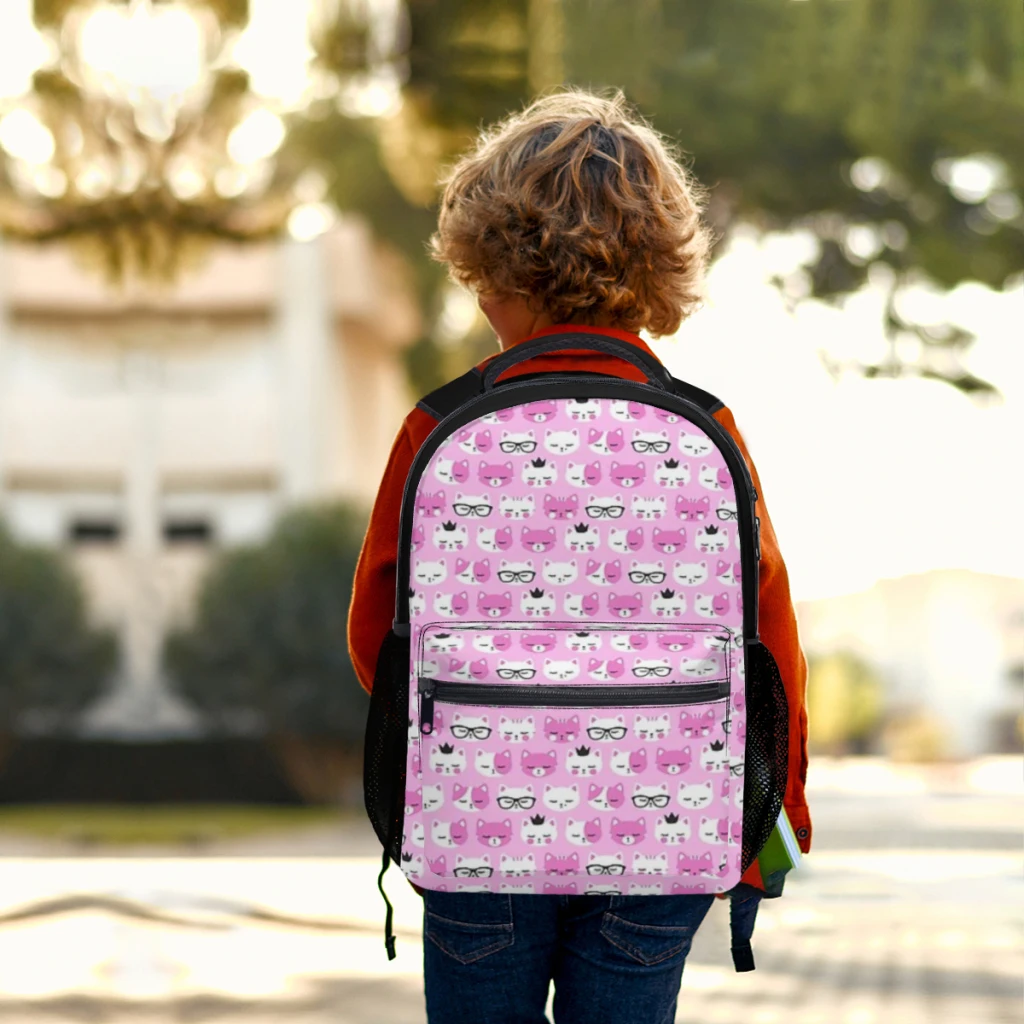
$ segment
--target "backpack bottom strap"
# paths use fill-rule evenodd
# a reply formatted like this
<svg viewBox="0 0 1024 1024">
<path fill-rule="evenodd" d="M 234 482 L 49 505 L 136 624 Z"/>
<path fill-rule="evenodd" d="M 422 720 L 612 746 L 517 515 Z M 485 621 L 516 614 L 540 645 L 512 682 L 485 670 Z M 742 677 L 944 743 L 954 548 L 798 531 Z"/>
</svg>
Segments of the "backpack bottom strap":
<svg viewBox="0 0 1024 1024">
<path fill-rule="evenodd" d="M 732 958 L 736 972 L 748 972 L 756 969 L 751 944 L 758 909 L 762 896 L 758 894 L 751 894 L 750 890 L 742 895 L 733 894 L 730 899 L 730 925 Z"/>
</svg>

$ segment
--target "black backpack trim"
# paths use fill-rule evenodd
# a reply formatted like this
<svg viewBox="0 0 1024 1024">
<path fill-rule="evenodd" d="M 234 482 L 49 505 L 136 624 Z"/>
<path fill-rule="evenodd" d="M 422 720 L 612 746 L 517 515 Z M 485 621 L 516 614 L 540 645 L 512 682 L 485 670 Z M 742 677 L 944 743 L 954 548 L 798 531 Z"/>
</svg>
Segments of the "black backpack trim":
<svg viewBox="0 0 1024 1024">
<path fill-rule="evenodd" d="M 416 407 L 427 413 L 439 422 L 447 416 L 480 394 L 482 379 L 482 372 L 474 367 L 469 371 L 429 393 L 417 402 Z"/>
<path fill-rule="evenodd" d="M 416 407 L 422 410 L 439 422 L 481 394 L 483 373 L 475 367 L 464 374 L 429 393 L 418 401 Z M 674 393 L 696 405 L 711 416 L 724 407 L 724 403 L 712 394 L 678 378 L 671 377 Z M 509 379 L 519 382 L 529 379 L 546 378 L 564 375 L 553 371 L 540 372 L 518 375 Z M 586 376 L 620 380 L 627 379 L 588 371 L 573 371 L 572 376 Z"/>
</svg>

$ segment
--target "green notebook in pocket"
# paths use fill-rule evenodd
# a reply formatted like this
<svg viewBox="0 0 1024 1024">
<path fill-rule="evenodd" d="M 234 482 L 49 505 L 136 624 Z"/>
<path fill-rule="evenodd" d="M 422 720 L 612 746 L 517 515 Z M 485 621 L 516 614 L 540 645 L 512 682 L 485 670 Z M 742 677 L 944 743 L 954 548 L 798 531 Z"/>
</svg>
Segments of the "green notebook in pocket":
<svg viewBox="0 0 1024 1024">
<path fill-rule="evenodd" d="M 784 808 L 780 813 L 775 827 L 758 856 L 758 862 L 762 877 L 766 879 L 777 872 L 786 872 L 800 865 L 801 855 L 797 841 Z"/>
</svg>

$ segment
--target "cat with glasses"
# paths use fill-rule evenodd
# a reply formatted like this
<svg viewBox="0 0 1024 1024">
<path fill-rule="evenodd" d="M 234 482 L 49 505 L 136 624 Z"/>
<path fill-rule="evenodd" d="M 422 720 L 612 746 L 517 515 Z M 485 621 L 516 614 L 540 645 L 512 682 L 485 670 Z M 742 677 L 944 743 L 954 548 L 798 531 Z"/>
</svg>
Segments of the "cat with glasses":
<svg viewBox="0 0 1024 1024">
<path fill-rule="evenodd" d="M 483 518 L 489 516 L 493 510 L 493 505 L 487 502 L 486 498 L 471 498 L 467 496 L 463 499 L 461 495 L 453 502 L 452 507 L 454 513 L 459 516 L 469 518 Z"/>
<path fill-rule="evenodd" d="M 597 742 L 613 740 L 620 740 L 624 738 L 627 732 L 627 728 L 623 725 L 616 725 L 608 726 L 590 725 L 586 730 L 588 738 Z"/>
<path fill-rule="evenodd" d="M 536 677 L 536 671 L 531 662 L 508 662 L 502 661 L 496 669 L 496 674 L 503 680 L 528 680 Z"/>
<path fill-rule="evenodd" d="M 668 806 L 671 798 L 666 786 L 646 787 L 637 785 L 630 799 L 634 807 L 642 809 L 651 808 L 663 809 Z"/>
<path fill-rule="evenodd" d="M 499 443 L 498 447 L 504 454 L 531 454 L 537 450 L 537 442 L 531 433 L 517 435 L 511 434 L 505 435 Z"/>
<path fill-rule="evenodd" d="M 516 565 L 511 563 L 508 567 L 499 568 L 496 575 L 501 582 L 509 584 L 516 583 L 529 583 L 533 581 L 537 574 L 530 563 Z"/>
<path fill-rule="evenodd" d="M 665 570 L 661 567 L 644 566 L 634 563 L 634 567 L 628 573 L 628 577 L 631 583 L 642 585 L 645 584 L 660 584 L 664 582 L 667 577 Z"/>
<path fill-rule="evenodd" d="M 631 446 L 634 451 L 641 454 L 651 453 L 664 454 L 668 452 L 671 446 L 669 440 L 660 438 L 655 440 L 635 439 L 631 442 Z"/>
<path fill-rule="evenodd" d="M 461 723 L 453 723 L 450 729 L 452 736 L 457 739 L 464 740 L 478 740 L 482 741 L 488 739 L 494 730 L 488 725 L 469 725 Z"/>
<path fill-rule="evenodd" d="M 638 678 L 646 678 L 651 677 L 666 678 L 670 675 L 672 670 L 669 664 L 661 662 L 637 662 L 631 670 L 632 674 Z"/>
<path fill-rule="evenodd" d="M 625 507 L 618 496 L 611 498 L 602 498 L 591 495 L 590 500 L 584 509 L 588 517 L 596 519 L 616 519 L 621 518 L 625 511 Z"/>
<path fill-rule="evenodd" d="M 522 795 L 516 796 L 505 794 L 498 796 L 496 800 L 497 806 L 503 810 L 522 810 L 526 811 L 532 809 L 536 804 L 536 797 L 532 795 Z"/>
</svg>

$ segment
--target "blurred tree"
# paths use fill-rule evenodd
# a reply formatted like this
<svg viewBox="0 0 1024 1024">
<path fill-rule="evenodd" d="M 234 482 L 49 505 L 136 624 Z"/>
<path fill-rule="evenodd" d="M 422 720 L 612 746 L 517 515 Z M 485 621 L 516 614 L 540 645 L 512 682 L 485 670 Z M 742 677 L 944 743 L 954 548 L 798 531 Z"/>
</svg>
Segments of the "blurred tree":
<svg viewBox="0 0 1024 1024">
<path fill-rule="evenodd" d="M 856 655 L 843 651 L 809 659 L 807 691 L 808 718 L 812 722 L 810 741 L 815 752 L 832 754 L 869 753 L 877 749 L 882 716 L 883 683 L 876 670 Z"/>
<path fill-rule="evenodd" d="M 432 181 L 479 127 L 528 100 L 537 90 L 563 81 L 594 88 L 619 87 L 663 131 L 693 155 L 694 173 L 713 188 L 709 216 L 722 239 L 741 220 L 765 230 L 808 228 L 818 241 L 813 260 L 775 283 L 792 304 L 811 297 L 837 303 L 872 277 L 886 282 L 889 298 L 883 324 L 889 352 L 882 361 L 826 362 L 837 373 L 850 369 L 871 376 L 919 375 L 948 382 L 965 393 L 984 395 L 994 390 L 963 365 L 971 334 L 950 324 L 917 324 L 899 311 L 905 285 L 925 278 L 946 289 L 970 278 L 1001 289 L 1024 268 L 1024 222 L 1019 175 L 1024 164 L 1024 23 L 1017 4 L 968 0 L 806 0 L 803 4 L 773 0 L 647 0 L 629 5 L 607 0 L 408 0 L 404 53 L 408 73 L 401 110 L 374 123 L 377 168 L 390 176 L 402 199 L 377 186 L 371 195 L 352 182 L 351 167 L 334 179 L 335 202 L 362 211 L 375 223 L 430 206 Z M 423 265 L 431 218 L 418 214 L 407 221 L 406 254 Z M 338 125 L 328 116 L 305 139 L 331 163 Z"/>
<path fill-rule="evenodd" d="M 301 110 L 277 112 L 254 96 L 231 46 L 249 8 L 245 0 L 140 0 L 96 6 L 83 0 L 35 0 L 36 23 L 60 58 L 37 73 L 33 93 L 5 118 L 0 163 L 0 226 L 17 237 L 70 242 L 117 279 L 131 271 L 170 278 L 218 239 L 249 241 L 281 231 L 298 205 L 319 207 L 325 184 L 333 205 L 362 215 L 416 267 L 428 324 L 439 325 L 445 316 L 444 277 L 426 256 L 438 176 L 478 130 L 551 86 L 621 87 L 642 112 L 693 156 L 694 171 L 713 190 L 709 216 L 721 239 L 741 220 L 764 230 L 806 229 L 816 240 L 812 259 L 774 282 L 791 305 L 812 297 L 839 304 L 870 277 L 889 292 L 882 326 L 888 345 L 885 357 L 840 359 L 826 349 L 822 359 L 835 374 L 853 370 L 871 377 L 924 376 L 983 398 L 994 389 L 969 371 L 964 356 L 974 338 L 955 324 L 914 322 L 900 301 L 908 285 L 924 280 L 946 289 L 971 278 L 998 289 L 1018 280 L 1024 261 L 1024 213 L 1020 177 L 1024 161 L 1024 18 L 1011 0 L 716 0 L 390 0 L 323 0 L 314 6 L 308 98 Z M 162 19 L 184 14 L 194 22 L 193 47 L 174 67 L 191 71 L 173 84 L 135 80 L 145 63 L 134 51 L 163 53 Z M 83 31 L 98 12 L 121 20 L 135 58 L 130 73 L 108 53 L 100 65 L 83 58 Z M 430 327 L 408 357 L 419 386 L 429 388 L 466 356 Z"/>
<path fill-rule="evenodd" d="M 361 743 L 367 703 L 348 658 L 345 629 L 352 579 L 365 525 L 361 516 L 341 505 L 296 511 L 283 518 L 266 545 L 225 553 L 211 571 L 201 592 L 192 624 L 168 636 L 164 659 L 173 687 L 205 716 L 214 732 L 258 731 L 266 734 L 281 755 L 294 783 L 310 800 L 336 800 L 345 773 L 352 768 Z"/>
<path fill-rule="evenodd" d="M 117 646 L 112 632 L 92 628 L 86 621 L 85 602 L 79 583 L 67 563 L 53 551 L 17 545 L 0 525 L 0 736 L 24 728 L 51 733 L 69 732 L 78 722 L 82 711 L 104 693 L 117 661 Z"/>
</svg>

